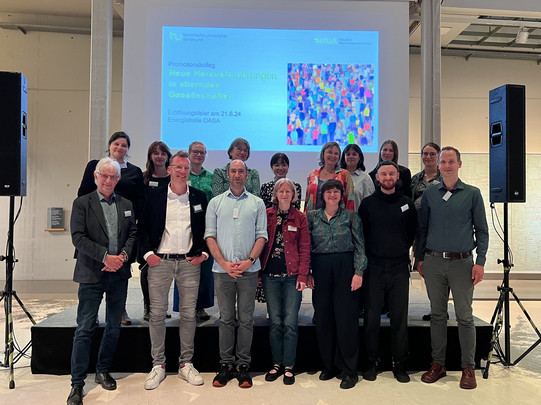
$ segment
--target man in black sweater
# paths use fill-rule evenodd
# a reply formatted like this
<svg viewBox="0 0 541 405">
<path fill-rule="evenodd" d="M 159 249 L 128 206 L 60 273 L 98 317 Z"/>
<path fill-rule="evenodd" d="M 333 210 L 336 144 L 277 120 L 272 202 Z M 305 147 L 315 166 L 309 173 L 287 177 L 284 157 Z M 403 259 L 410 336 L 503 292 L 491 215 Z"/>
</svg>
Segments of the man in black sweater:
<svg viewBox="0 0 541 405">
<path fill-rule="evenodd" d="M 404 362 L 409 356 L 407 328 L 409 289 L 409 250 L 414 240 L 417 224 L 417 212 L 411 199 L 403 195 L 401 190 L 396 189 L 396 184 L 399 178 L 398 166 L 392 161 L 383 161 L 378 165 L 376 177 L 379 185 L 374 194 L 363 199 L 359 211 L 362 220 L 368 264 L 363 283 L 365 306 L 364 327 L 366 348 L 369 366 L 363 373 L 364 380 L 372 381 L 376 380 L 379 355 L 379 336 L 381 311 L 386 297 L 389 304 L 393 361 L 393 374 L 399 382 L 409 382 L 410 378 L 404 368 Z"/>
</svg>

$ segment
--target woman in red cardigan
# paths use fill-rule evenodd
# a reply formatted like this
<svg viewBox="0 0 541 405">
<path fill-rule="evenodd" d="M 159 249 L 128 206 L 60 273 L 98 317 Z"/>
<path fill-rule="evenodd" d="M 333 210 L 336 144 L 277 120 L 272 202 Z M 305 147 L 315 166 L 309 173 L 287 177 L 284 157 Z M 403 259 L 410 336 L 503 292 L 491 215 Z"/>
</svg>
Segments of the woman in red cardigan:
<svg viewBox="0 0 541 405">
<path fill-rule="evenodd" d="M 282 375 L 284 384 L 290 385 L 295 382 L 293 367 L 295 363 L 298 334 L 298 317 L 302 296 L 302 292 L 305 287 L 310 265 L 310 236 L 308 232 L 306 216 L 295 208 L 294 204 L 297 199 L 297 194 L 294 183 L 286 177 L 276 182 L 273 194 L 273 202 L 278 205 L 267 209 L 267 221 L 268 241 L 260 257 L 263 288 L 267 302 L 267 308 L 270 320 L 270 342 L 274 366 L 265 376 L 265 381 L 274 381 Z"/>
</svg>

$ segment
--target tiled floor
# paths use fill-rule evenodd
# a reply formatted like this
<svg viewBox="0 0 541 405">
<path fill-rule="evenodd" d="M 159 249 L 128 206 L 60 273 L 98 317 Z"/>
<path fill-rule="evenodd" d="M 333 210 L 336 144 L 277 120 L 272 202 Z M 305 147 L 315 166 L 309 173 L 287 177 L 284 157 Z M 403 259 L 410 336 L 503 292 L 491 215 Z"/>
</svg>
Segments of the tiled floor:
<svg viewBox="0 0 541 405">
<path fill-rule="evenodd" d="M 118 379 L 118 390 L 109 392 L 95 385 L 92 375 L 87 379 L 85 404 L 159 404 L 182 403 L 205 404 L 317 404 L 417 404 L 502 404 L 512 402 L 519 404 L 541 404 L 541 344 L 529 354 L 515 367 L 505 368 L 500 365 L 491 365 L 489 379 L 482 379 L 481 372 L 477 370 L 478 388 L 469 392 L 458 387 L 460 372 L 449 372 L 447 377 L 431 385 L 420 382 L 421 372 L 411 374 L 412 380 L 409 384 L 398 384 L 389 372 L 381 373 L 375 382 L 360 381 L 353 390 L 340 390 L 338 380 L 319 382 L 318 374 L 304 373 L 297 376 L 296 385 L 284 386 L 280 380 L 273 383 L 265 383 L 263 374 L 254 375 L 254 387 L 247 390 L 240 389 L 233 381 L 225 387 L 220 389 L 210 386 L 214 373 L 203 373 L 205 385 L 194 388 L 171 373 L 156 391 L 145 391 L 143 386 L 146 375 L 141 373 L 133 374 L 126 373 L 113 375 Z M 0 368 L 0 404 L 34 405 L 61 404 L 65 402 L 69 389 L 69 376 L 37 375 L 30 374 L 29 359 L 22 359 L 16 364 L 14 373 L 16 388 L 9 390 L 9 369 Z M 39 321 L 76 303 L 76 296 L 73 292 L 61 294 L 55 293 L 18 293 L 32 315 Z M 539 339 L 516 304 L 511 303 L 511 324 L 512 360 Z M 541 281 L 519 280 L 511 283 L 534 322 L 541 322 Z M 490 321 L 498 294 L 495 287 L 500 283 L 495 280 L 486 280 L 477 288 L 474 314 L 483 320 Z M 14 312 L 16 339 L 21 347 L 28 343 L 30 323 L 15 303 Z M 422 292 L 425 286 L 417 279 L 412 282 L 412 293 Z M 4 317 L 2 313 L 0 320 L 3 325 Z M 0 361 L 4 362 L 3 349 Z"/>
</svg>

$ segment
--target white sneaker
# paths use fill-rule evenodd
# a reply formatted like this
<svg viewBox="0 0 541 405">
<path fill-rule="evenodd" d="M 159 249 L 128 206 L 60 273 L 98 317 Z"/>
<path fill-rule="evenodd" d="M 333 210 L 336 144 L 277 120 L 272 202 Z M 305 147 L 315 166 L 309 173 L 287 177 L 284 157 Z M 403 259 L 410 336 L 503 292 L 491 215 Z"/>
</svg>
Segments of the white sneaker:
<svg viewBox="0 0 541 405">
<path fill-rule="evenodd" d="M 158 365 L 153 367 L 151 371 L 148 375 L 145 382 L 145 390 L 151 390 L 156 389 L 165 378 L 166 376 L 165 367 L 162 365 Z"/>
<path fill-rule="evenodd" d="M 192 363 L 185 363 L 184 366 L 179 368 L 178 373 L 178 377 L 185 380 L 189 383 L 196 386 L 203 385 L 204 381 L 200 374 L 194 367 Z"/>
</svg>

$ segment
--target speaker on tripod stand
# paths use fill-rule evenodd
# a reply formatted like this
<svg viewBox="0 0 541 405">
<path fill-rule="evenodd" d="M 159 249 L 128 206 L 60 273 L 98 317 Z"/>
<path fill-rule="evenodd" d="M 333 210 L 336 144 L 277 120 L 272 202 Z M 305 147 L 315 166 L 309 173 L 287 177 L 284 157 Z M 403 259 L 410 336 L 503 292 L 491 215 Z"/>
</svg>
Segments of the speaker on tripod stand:
<svg viewBox="0 0 541 405">
<path fill-rule="evenodd" d="M 489 369 L 494 352 L 504 366 L 514 366 L 537 346 L 541 343 L 541 333 L 537 328 L 516 294 L 509 285 L 509 275 L 513 264 L 509 259 L 510 249 L 508 243 L 509 226 L 508 221 L 508 203 L 526 202 L 525 135 L 525 86 L 507 84 L 494 89 L 489 92 L 489 135 L 490 157 L 490 193 L 491 209 L 495 210 L 494 203 L 503 203 L 503 231 L 504 259 L 498 259 L 498 264 L 502 264 L 504 272 L 502 284 L 496 288 L 500 292 L 498 301 L 490 322 L 493 326 L 493 330 L 487 362 L 482 378 L 488 378 Z M 510 294 L 513 297 L 539 338 L 539 339 L 512 362 L 511 357 Z M 502 330 L 504 337 L 504 346 L 500 344 L 499 337 Z"/>
<path fill-rule="evenodd" d="M 22 73 L 0 72 L 0 149 L 1 153 L 0 164 L 0 196 L 9 196 L 10 200 L 8 237 L 6 254 L 0 257 L 0 261 L 6 261 L 6 281 L 4 289 L 0 293 L 0 300 L 4 300 L 5 320 L 5 359 L 1 366 L 10 368 L 9 389 L 15 388 L 14 372 L 14 364 L 32 347 L 30 342 L 14 356 L 14 328 L 12 310 L 12 302 L 14 297 L 33 324 L 36 323 L 13 289 L 13 276 L 14 266 L 17 261 L 13 242 L 14 224 L 16 219 L 14 214 L 15 196 L 20 196 L 22 206 L 22 197 L 26 195 L 27 189 L 27 120 L 27 81 Z"/>
</svg>

